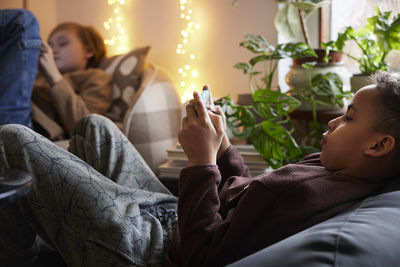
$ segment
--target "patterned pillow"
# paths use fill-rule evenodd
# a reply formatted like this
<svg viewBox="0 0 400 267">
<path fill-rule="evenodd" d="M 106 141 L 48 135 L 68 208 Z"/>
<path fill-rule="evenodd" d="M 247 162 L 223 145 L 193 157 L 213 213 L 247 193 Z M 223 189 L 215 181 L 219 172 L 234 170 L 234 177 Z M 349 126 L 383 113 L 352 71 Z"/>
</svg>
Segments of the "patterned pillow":
<svg viewBox="0 0 400 267">
<path fill-rule="evenodd" d="M 106 115 L 115 122 L 122 122 L 122 121 L 131 101 L 139 88 L 142 75 L 145 69 L 147 56 L 150 50 L 150 46 L 143 47 L 134 49 L 127 53 L 109 58 L 104 59 L 100 66 L 104 71 L 112 76 L 113 83 L 112 98 L 112 103 L 109 111 Z"/>
</svg>

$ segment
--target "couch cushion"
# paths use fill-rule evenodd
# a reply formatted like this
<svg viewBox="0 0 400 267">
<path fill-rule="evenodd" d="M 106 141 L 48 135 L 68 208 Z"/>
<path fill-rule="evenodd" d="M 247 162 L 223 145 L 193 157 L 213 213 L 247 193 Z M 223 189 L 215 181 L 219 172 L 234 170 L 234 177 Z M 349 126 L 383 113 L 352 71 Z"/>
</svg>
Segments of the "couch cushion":
<svg viewBox="0 0 400 267">
<path fill-rule="evenodd" d="M 113 84 L 112 106 L 106 116 L 117 122 L 122 122 L 125 114 L 140 85 L 142 76 L 145 69 L 148 54 L 150 50 L 150 46 L 143 47 L 134 49 L 127 53 L 109 58 L 104 59 L 101 64 L 100 67 L 112 76 Z"/>
<path fill-rule="evenodd" d="M 347 266 L 398 266 L 400 251 L 400 191 L 392 191 L 368 198 L 351 209 L 328 220 L 314 226 L 234 263 L 229 266 Z"/>
<path fill-rule="evenodd" d="M 153 171 L 158 174 L 157 166 L 165 161 L 167 153 L 166 149 L 176 144 L 178 140 L 178 132 L 180 128 L 181 120 L 181 104 L 177 90 L 171 81 L 168 74 L 161 68 L 149 64 L 144 75 L 140 91 L 136 95 L 124 119 L 124 127 L 123 131 L 128 138 L 133 144 Z"/>
</svg>

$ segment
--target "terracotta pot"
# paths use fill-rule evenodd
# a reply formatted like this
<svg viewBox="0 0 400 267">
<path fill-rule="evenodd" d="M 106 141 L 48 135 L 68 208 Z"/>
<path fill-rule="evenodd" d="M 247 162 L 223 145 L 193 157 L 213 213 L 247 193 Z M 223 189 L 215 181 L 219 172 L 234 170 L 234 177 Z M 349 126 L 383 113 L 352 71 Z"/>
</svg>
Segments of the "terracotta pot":
<svg viewBox="0 0 400 267">
<path fill-rule="evenodd" d="M 314 49 L 314 50 L 317 55 L 317 57 L 308 57 L 296 59 L 293 59 L 293 65 L 300 65 L 302 64 L 311 62 L 324 63 L 323 59 L 325 55 L 325 50 L 321 48 L 317 48 L 319 49 Z M 330 51 L 329 56 L 329 62 L 327 63 L 336 63 L 341 62 L 342 56 L 343 55 L 341 52 L 335 51 Z"/>
</svg>

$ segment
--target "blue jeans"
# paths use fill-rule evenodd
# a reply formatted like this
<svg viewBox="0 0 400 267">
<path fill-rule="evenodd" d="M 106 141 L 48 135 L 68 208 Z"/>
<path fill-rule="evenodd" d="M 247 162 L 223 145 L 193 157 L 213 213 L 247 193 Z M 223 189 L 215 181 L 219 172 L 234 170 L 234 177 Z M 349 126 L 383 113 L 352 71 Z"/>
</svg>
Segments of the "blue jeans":
<svg viewBox="0 0 400 267">
<path fill-rule="evenodd" d="M 5 9 L 0 11 L 0 108 L 0 125 L 12 123 L 21 124 L 32 128 L 31 115 L 31 108 L 30 106 L 33 83 L 37 73 L 40 48 L 41 44 L 38 21 L 31 12 L 23 9 Z"/>
</svg>

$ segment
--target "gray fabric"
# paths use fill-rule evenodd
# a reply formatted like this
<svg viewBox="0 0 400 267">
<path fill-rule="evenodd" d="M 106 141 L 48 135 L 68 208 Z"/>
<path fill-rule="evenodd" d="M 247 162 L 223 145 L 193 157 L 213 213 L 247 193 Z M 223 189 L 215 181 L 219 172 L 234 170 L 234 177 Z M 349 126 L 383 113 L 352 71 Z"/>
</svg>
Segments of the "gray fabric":
<svg viewBox="0 0 400 267">
<path fill-rule="evenodd" d="M 21 169 L 31 174 L 33 178 L 33 190 L 24 201 L 14 206 L 0 206 L 0 261 L 13 256 L 20 257 L 24 255 L 30 256 L 37 252 L 33 237 L 37 231 L 56 248 L 69 266 L 160 266 L 166 245 L 172 237 L 171 229 L 176 220 L 176 206 L 177 200 L 157 179 L 132 145 L 111 121 L 98 115 L 89 115 L 78 123 L 69 148 L 76 156 L 55 145 L 43 137 L 20 125 L 7 125 L 0 128 L 0 167 Z"/>
<path fill-rule="evenodd" d="M 400 191 L 393 191 L 368 198 L 348 211 L 334 217 L 258 252 L 228 266 L 278 266 L 282 267 L 289 266 L 309 266 L 313 267 L 332 266 L 361 266 L 365 267 L 372 266 L 398 266 L 400 261 L 400 233 L 399 229 L 400 223 Z"/>
</svg>

